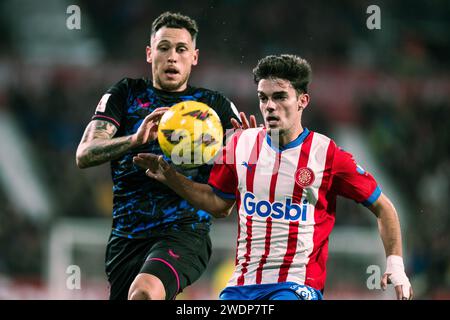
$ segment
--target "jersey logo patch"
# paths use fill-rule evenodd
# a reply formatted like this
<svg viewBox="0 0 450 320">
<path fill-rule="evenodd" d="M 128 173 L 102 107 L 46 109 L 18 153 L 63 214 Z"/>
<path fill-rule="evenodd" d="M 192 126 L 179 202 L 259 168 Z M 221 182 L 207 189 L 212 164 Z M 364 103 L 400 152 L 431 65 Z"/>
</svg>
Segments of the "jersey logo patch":
<svg viewBox="0 0 450 320">
<path fill-rule="evenodd" d="M 111 95 L 112 94 L 104 94 L 98 104 L 96 110 L 96 112 L 105 112 L 107 103 Z"/>
<path fill-rule="evenodd" d="M 150 106 L 150 101 L 147 101 L 145 102 L 138 98 L 136 100 L 140 108 L 149 108 Z"/>
<path fill-rule="evenodd" d="M 178 259 L 180 256 L 176 254 L 171 250 L 173 249 L 169 249 L 168 252 L 170 256 L 176 259 Z"/>
<path fill-rule="evenodd" d="M 318 296 L 314 289 L 310 288 L 306 286 L 300 285 L 294 285 L 289 288 L 293 290 L 299 295 L 299 297 L 303 300 L 318 300 Z"/>
<path fill-rule="evenodd" d="M 302 168 L 298 169 L 295 174 L 295 180 L 298 185 L 303 188 L 305 188 L 311 186 L 315 180 L 315 175 L 311 168 L 305 167 Z"/>
<path fill-rule="evenodd" d="M 256 165 L 254 164 L 250 164 L 245 161 L 243 161 L 242 164 L 244 166 L 248 169 L 246 170 L 252 171 L 254 166 Z"/>
</svg>

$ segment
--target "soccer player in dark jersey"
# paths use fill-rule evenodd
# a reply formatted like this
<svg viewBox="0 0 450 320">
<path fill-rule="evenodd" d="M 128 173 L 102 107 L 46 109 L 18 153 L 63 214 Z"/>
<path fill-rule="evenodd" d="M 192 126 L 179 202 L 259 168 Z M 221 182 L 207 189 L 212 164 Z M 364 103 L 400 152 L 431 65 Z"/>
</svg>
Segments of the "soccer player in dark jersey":
<svg viewBox="0 0 450 320">
<path fill-rule="evenodd" d="M 163 184 L 148 178 L 143 170 L 133 163 L 133 157 L 139 153 L 163 154 L 156 139 L 158 121 L 169 107 L 182 101 L 193 100 L 205 103 L 214 109 L 220 117 L 224 130 L 237 126 L 239 117 L 233 104 L 219 92 L 188 85 L 191 68 L 197 64 L 199 51 L 195 46 L 198 29 L 195 21 L 184 15 L 167 12 L 159 16 L 152 24 L 150 44 L 146 49 L 147 61 L 152 66 L 152 80 L 124 78 L 108 90 L 101 99 L 78 147 L 76 158 L 79 168 L 91 167 L 110 161 L 113 184 L 113 215 L 112 230 L 106 249 L 106 272 L 110 286 L 110 299 L 173 299 L 186 287 L 198 279 L 205 270 L 211 254 L 211 242 L 209 236 L 210 216 L 207 212 L 196 209 Z M 184 171 L 184 175 L 197 182 L 207 182 L 212 165 L 203 165 L 197 168 Z"/>
</svg>

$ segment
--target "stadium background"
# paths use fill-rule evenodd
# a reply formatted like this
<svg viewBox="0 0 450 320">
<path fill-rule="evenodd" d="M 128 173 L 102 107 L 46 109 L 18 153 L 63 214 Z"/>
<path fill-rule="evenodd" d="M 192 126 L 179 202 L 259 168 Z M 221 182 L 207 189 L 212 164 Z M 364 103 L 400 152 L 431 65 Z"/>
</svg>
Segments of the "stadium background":
<svg viewBox="0 0 450 320">
<path fill-rule="evenodd" d="M 259 115 L 257 97 L 250 73 L 258 59 L 268 54 L 293 53 L 307 58 L 313 67 L 312 100 L 304 115 L 305 126 L 335 138 L 344 148 L 353 152 L 364 167 L 375 174 L 381 185 L 397 206 L 402 221 L 406 268 L 418 299 L 450 299 L 450 217 L 448 213 L 450 172 L 449 55 L 450 5 L 448 1 L 253 1 L 246 0 L 194 1 L 111 1 L 3 0 L 0 5 L 0 173 L 0 299 L 106 299 L 107 285 L 103 270 L 104 250 L 111 222 L 111 184 L 108 164 L 85 170 L 77 169 L 75 162 L 75 149 L 103 91 L 123 77 L 144 77 L 150 75 L 150 66 L 145 63 L 144 49 L 148 42 L 151 22 L 164 10 L 179 11 L 195 18 L 199 25 L 200 64 L 193 71 L 191 84 L 218 89 L 231 98 L 240 110 Z M 379 265 L 384 271 L 383 249 L 377 233 L 376 219 L 369 212 L 353 202 L 340 199 L 336 223 L 331 239 L 325 299 L 390 299 L 394 291 L 368 290 L 367 283 L 371 265 Z M 179 299 L 216 299 L 218 291 L 227 280 L 234 253 L 236 227 L 234 218 L 215 220 L 212 233 L 215 250 L 208 270 L 197 283 L 181 295 Z M 366 28 L 367 8 L 372 3 L 381 8 L 381 31 Z M 67 7 L 74 4 L 81 8 L 81 30 L 70 30 L 66 27 Z M 80 270 L 80 289 L 73 288 L 73 271 Z"/>
</svg>

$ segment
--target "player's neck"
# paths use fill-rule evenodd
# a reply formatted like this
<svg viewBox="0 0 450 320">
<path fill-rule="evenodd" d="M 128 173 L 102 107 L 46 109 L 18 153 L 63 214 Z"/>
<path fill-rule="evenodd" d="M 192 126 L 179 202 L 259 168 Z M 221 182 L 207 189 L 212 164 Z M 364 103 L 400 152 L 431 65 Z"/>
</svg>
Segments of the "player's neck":
<svg viewBox="0 0 450 320">
<path fill-rule="evenodd" d="M 287 131 L 283 133 L 285 134 L 280 134 L 279 140 L 280 142 L 280 147 L 282 147 L 288 144 L 298 138 L 299 136 L 303 131 L 304 130 L 302 126 L 301 125 L 298 127 L 291 131 Z"/>
<path fill-rule="evenodd" d="M 294 128 L 296 129 L 291 131 L 285 130 L 287 131 L 270 130 L 268 133 L 268 143 L 276 150 L 284 150 L 284 147 L 288 146 L 289 144 L 299 138 L 300 136 L 304 131 L 303 127 L 299 127 L 301 128 Z"/>
</svg>

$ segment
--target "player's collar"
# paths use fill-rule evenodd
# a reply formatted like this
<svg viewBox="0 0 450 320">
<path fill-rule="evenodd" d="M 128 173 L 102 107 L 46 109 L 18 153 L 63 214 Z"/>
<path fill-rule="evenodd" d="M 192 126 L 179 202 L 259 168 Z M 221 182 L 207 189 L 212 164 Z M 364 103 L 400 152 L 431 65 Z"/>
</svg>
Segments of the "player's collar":
<svg viewBox="0 0 450 320">
<path fill-rule="evenodd" d="M 310 132 L 307 128 L 304 128 L 303 132 L 295 139 L 287 144 L 283 146 L 282 146 L 278 149 L 276 146 L 272 145 L 272 142 L 269 134 L 266 131 L 266 141 L 269 146 L 275 151 L 277 152 L 281 152 L 289 149 L 297 147 L 302 144 Z"/>
</svg>

